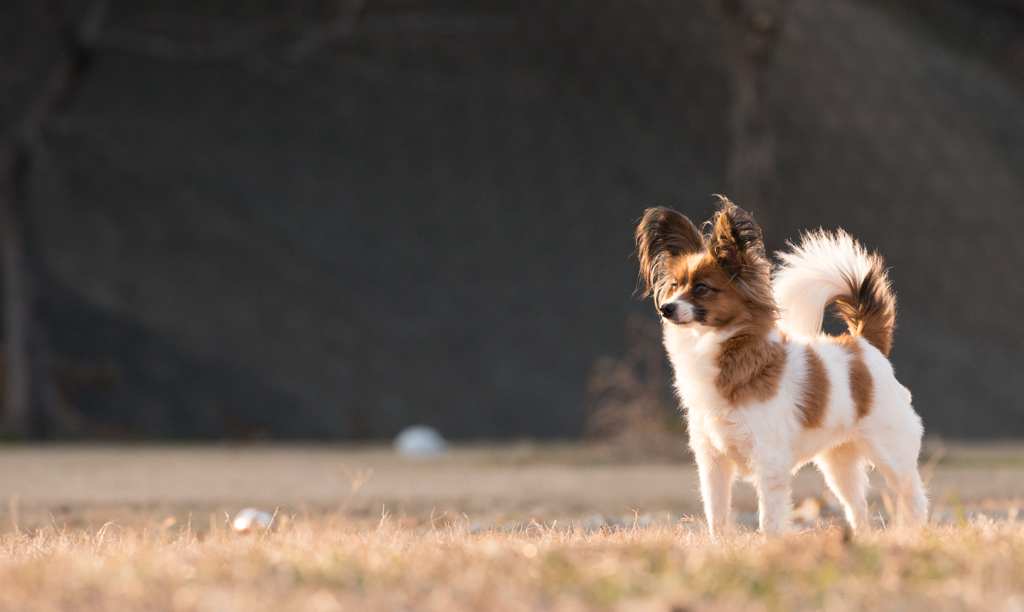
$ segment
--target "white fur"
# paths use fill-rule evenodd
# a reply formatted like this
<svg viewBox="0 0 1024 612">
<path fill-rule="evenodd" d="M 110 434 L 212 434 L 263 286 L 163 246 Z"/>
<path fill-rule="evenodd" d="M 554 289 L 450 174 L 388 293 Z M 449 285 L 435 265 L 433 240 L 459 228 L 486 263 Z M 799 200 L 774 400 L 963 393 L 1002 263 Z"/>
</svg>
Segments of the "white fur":
<svg viewBox="0 0 1024 612">
<path fill-rule="evenodd" d="M 841 229 L 834 234 L 818 231 L 806 235 L 799 246 L 791 246 L 792 252 L 777 252 L 784 264 L 776 270 L 773 279 L 773 292 L 780 310 L 779 328 L 789 333 L 814 336 L 820 333 L 825 308 L 833 299 L 849 292 L 847 279 L 864 279 L 875 263 L 877 256 L 868 254 L 866 250 L 848 234 Z"/>
<path fill-rule="evenodd" d="M 785 343 L 787 358 L 776 396 L 767 401 L 733 405 L 720 394 L 715 384 L 721 342 L 735 332 L 696 325 L 685 326 L 664 322 L 664 342 L 676 375 L 676 385 L 686 409 L 691 445 L 698 464 L 706 515 L 712 534 L 717 535 L 728 527 L 732 483 L 736 474 L 751 480 L 759 496 L 761 530 L 769 533 L 788 530 L 792 508 L 790 481 L 794 471 L 813 460 L 845 508 L 849 524 L 859 533 L 870 526 L 866 502 L 867 464 L 878 468 L 898 497 L 902 518 L 917 522 L 923 519 L 928 505 L 916 467 L 923 427 L 912 407 L 910 393 L 895 379 L 890 363 L 876 348 L 859 338 L 862 357 L 872 376 L 874 393 L 870 412 L 859 420 L 849 389 L 851 352 L 824 336 L 795 332 L 819 327 L 825 304 L 847 289 L 844 273 L 860 280 L 870 267 L 867 253 L 845 233 L 827 244 L 814 235 L 792 256 L 785 259 L 789 267 L 782 280 L 789 316 L 786 341 L 779 332 L 771 332 L 771 341 Z M 821 426 L 807 429 L 800 420 L 799 405 L 808 371 L 805 347 L 810 345 L 825 365 L 832 386 Z"/>
</svg>

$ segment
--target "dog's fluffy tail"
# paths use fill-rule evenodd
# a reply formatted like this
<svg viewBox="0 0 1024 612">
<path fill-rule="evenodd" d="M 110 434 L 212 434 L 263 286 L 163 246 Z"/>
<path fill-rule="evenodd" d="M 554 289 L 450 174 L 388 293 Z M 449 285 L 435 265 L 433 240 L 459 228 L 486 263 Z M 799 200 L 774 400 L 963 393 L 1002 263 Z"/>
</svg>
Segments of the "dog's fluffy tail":
<svg viewBox="0 0 1024 612">
<path fill-rule="evenodd" d="M 864 247 L 842 230 L 832 233 L 819 230 L 804 236 L 799 246 L 790 245 L 791 251 L 778 254 L 784 264 L 775 271 L 773 282 L 774 295 L 781 311 L 780 326 L 784 331 L 806 335 L 820 334 L 825 309 L 834 303 L 839 317 L 845 321 L 851 335 L 862 337 L 888 357 L 895 323 L 895 299 L 882 258 L 877 253 L 869 254 Z"/>
</svg>

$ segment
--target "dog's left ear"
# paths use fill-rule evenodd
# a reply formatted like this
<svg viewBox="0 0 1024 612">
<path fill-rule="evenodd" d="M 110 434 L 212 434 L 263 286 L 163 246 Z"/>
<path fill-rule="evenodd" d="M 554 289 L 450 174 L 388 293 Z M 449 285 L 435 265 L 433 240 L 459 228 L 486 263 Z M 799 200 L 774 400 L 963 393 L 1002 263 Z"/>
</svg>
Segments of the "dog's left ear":
<svg viewBox="0 0 1024 612">
<path fill-rule="evenodd" d="M 753 273 L 760 273 L 760 269 L 767 265 L 761 231 L 751 214 L 738 207 L 725 197 L 719 196 L 721 202 L 719 211 L 712 221 L 713 229 L 708 248 L 718 264 L 733 278 Z"/>
</svg>

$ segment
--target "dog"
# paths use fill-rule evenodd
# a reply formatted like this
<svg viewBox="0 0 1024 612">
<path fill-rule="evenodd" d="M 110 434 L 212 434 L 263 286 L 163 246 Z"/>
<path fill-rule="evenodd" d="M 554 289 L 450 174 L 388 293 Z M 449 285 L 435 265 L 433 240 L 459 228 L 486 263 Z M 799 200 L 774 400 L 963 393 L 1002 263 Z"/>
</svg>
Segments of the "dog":
<svg viewBox="0 0 1024 612">
<path fill-rule="evenodd" d="M 731 487 L 737 474 L 752 482 L 759 498 L 759 527 L 763 533 L 785 532 L 791 528 L 791 479 L 796 470 L 812 460 L 842 504 L 850 527 L 858 534 L 870 528 L 866 498 L 868 465 L 878 468 L 897 497 L 899 523 L 920 523 L 925 517 L 928 503 L 916 465 L 924 427 L 912 406 L 910 392 L 896 380 L 888 358 L 895 324 L 895 298 L 881 256 L 870 254 L 844 231 L 808 233 L 790 252 L 778 254 L 782 263 L 773 275 L 758 226 L 751 215 L 720 195 L 720 207 L 703 234 L 686 216 L 665 207 L 647 209 L 635 234 L 645 297 L 652 294 L 663 324 L 664 341 L 687 422 L 691 447 L 697 463 L 706 518 L 713 537 L 730 528 Z M 837 337 L 822 332 L 823 314 L 832 305 L 850 331 Z"/>
</svg>

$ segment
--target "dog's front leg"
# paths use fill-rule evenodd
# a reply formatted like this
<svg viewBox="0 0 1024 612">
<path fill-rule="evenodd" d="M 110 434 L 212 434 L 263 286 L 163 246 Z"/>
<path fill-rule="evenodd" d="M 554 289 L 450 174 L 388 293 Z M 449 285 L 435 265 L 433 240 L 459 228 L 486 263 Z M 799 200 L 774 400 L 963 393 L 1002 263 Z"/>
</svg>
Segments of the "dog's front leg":
<svg viewBox="0 0 1024 612">
<path fill-rule="evenodd" d="M 792 476 L 789 470 L 781 466 L 759 465 L 755 473 L 755 484 L 759 499 L 759 523 L 761 532 L 765 534 L 778 533 L 789 531 L 791 524 L 792 506 L 791 483 Z"/>
<path fill-rule="evenodd" d="M 735 462 L 708 449 L 698 447 L 694 449 L 699 471 L 706 518 L 712 536 L 719 536 L 728 530 L 731 506 L 731 491 L 735 470 Z"/>
</svg>

